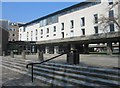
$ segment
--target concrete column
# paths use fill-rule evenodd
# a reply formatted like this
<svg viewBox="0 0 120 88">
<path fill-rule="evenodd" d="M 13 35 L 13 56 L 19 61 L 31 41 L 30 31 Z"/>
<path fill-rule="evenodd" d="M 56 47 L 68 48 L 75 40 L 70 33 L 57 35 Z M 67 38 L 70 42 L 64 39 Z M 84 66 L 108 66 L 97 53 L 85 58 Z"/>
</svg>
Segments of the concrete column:
<svg viewBox="0 0 120 88">
<path fill-rule="evenodd" d="M 58 52 L 58 46 L 54 46 L 54 54 L 57 54 Z"/>
<path fill-rule="evenodd" d="M 75 45 L 71 44 L 73 45 L 70 45 L 70 50 L 73 50 L 67 54 L 67 63 L 70 64 L 79 64 L 79 54 L 77 50 L 75 49 Z"/>
<path fill-rule="evenodd" d="M 25 59 L 26 59 L 26 54 L 24 50 L 23 50 L 22 54 L 22 58 Z"/>
<path fill-rule="evenodd" d="M 14 58 L 14 54 L 12 50 L 11 53 L 11 58 Z"/>
<path fill-rule="evenodd" d="M 112 54 L 112 42 L 107 42 L 107 54 L 110 55 Z"/>
<path fill-rule="evenodd" d="M 119 43 L 119 55 L 120 53 L 120 41 Z"/>
<path fill-rule="evenodd" d="M 4 50 L 2 54 L 3 54 L 4 57 L 5 55 L 5 51 Z"/>
<path fill-rule="evenodd" d="M 89 54 L 89 44 L 84 44 L 84 52 L 85 54 Z"/>
<path fill-rule="evenodd" d="M 45 49 L 45 54 L 48 54 L 49 49 L 50 48 L 46 46 Z"/>
<path fill-rule="evenodd" d="M 39 52 L 38 50 L 37 54 L 38 60 L 43 61 L 44 60 L 43 56 L 43 52 Z"/>
</svg>

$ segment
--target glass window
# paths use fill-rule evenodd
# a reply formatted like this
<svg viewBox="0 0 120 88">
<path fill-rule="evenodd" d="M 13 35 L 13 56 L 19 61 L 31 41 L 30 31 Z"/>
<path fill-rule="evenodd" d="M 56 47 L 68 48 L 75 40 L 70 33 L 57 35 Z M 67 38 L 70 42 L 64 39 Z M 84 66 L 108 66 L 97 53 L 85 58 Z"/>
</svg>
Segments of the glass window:
<svg viewBox="0 0 120 88">
<path fill-rule="evenodd" d="M 49 35 L 45 36 L 48 37 L 49 37 Z"/>
<path fill-rule="evenodd" d="M 41 36 L 43 33 L 43 29 L 41 29 Z"/>
<path fill-rule="evenodd" d="M 53 36 L 56 36 L 56 34 L 53 34 Z"/>
<path fill-rule="evenodd" d="M 61 23 L 62 27 L 61 31 L 62 30 L 64 30 L 64 23 Z"/>
<path fill-rule="evenodd" d="M 98 23 L 98 14 L 94 14 L 94 23 Z"/>
<path fill-rule="evenodd" d="M 47 33 L 49 33 L 49 28 L 47 28 Z"/>
<path fill-rule="evenodd" d="M 38 34 L 38 30 L 36 28 L 36 36 Z"/>
<path fill-rule="evenodd" d="M 81 19 L 81 26 L 85 26 L 85 18 L 83 16 Z"/>
<path fill-rule="evenodd" d="M 108 0 L 109 4 L 109 5 L 113 4 L 113 0 Z"/>
<path fill-rule="evenodd" d="M 85 35 L 85 29 L 81 29 L 82 31 L 82 35 Z"/>
<path fill-rule="evenodd" d="M 54 26 L 54 32 L 56 32 L 56 26 Z"/>
<path fill-rule="evenodd" d="M 113 32 L 114 30 L 114 24 L 112 22 L 110 25 L 110 32 Z"/>
<path fill-rule="evenodd" d="M 110 11 L 109 12 L 109 17 L 114 17 L 114 11 L 112 10 Z"/>
<path fill-rule="evenodd" d="M 74 22 L 75 21 L 71 20 L 71 29 L 74 28 Z"/>
<path fill-rule="evenodd" d="M 99 33 L 98 32 L 98 26 L 95 26 L 94 28 L 95 30 L 95 34 Z"/>
</svg>

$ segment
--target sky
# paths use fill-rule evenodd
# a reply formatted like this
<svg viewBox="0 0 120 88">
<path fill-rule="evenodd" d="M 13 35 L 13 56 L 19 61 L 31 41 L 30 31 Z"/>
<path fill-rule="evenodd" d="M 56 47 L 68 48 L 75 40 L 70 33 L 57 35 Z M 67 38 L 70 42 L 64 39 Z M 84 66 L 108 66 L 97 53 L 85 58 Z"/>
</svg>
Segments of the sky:
<svg viewBox="0 0 120 88">
<path fill-rule="evenodd" d="M 36 19 L 44 16 L 54 12 L 65 8 L 78 3 L 80 2 L 2 2 L 2 18 L 0 18 L 0 19 L 4 19 L 9 20 L 13 22 L 20 22 L 24 23 L 29 22 Z"/>
</svg>

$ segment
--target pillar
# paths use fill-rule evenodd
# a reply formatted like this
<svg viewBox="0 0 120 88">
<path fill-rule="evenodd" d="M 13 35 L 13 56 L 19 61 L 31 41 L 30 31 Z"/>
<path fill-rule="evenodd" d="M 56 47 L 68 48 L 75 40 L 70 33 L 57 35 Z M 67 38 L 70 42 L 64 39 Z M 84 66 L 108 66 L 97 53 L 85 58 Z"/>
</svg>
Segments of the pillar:
<svg viewBox="0 0 120 88">
<path fill-rule="evenodd" d="M 119 48 L 118 46 L 119 50 L 119 55 L 120 53 L 120 41 L 119 44 Z"/>
<path fill-rule="evenodd" d="M 54 54 L 57 54 L 57 46 L 54 46 Z"/>
<path fill-rule="evenodd" d="M 25 59 L 26 59 L 26 54 L 24 50 L 23 50 L 22 54 L 22 58 Z"/>
<path fill-rule="evenodd" d="M 79 53 L 77 49 L 75 49 L 75 45 L 73 44 L 70 45 L 70 50 L 73 50 L 67 54 L 67 63 L 70 64 L 79 64 Z"/>
<path fill-rule="evenodd" d="M 11 58 L 14 58 L 14 52 L 12 50 L 11 52 L 10 55 L 11 53 Z"/>
<path fill-rule="evenodd" d="M 112 54 L 112 42 L 107 42 L 107 54 L 110 55 Z"/>
<path fill-rule="evenodd" d="M 5 55 L 5 51 L 4 50 L 2 54 L 3 54 L 4 57 Z"/>
<path fill-rule="evenodd" d="M 84 44 L 84 52 L 85 54 L 89 54 L 89 44 Z"/>
<path fill-rule="evenodd" d="M 49 51 L 49 47 L 47 45 L 45 48 L 45 54 L 48 54 Z"/>
</svg>

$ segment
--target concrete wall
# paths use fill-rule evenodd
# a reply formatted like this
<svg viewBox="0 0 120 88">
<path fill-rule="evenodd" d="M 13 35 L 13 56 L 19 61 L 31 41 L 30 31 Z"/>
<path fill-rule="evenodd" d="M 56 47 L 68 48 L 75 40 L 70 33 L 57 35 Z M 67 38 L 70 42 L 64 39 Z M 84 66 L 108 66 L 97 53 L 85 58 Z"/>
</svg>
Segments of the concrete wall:
<svg viewBox="0 0 120 88">
<path fill-rule="evenodd" d="M 8 33 L 9 35 L 8 31 L 0 27 L 0 56 L 3 55 L 3 51 L 6 51 L 8 42 Z"/>
</svg>

